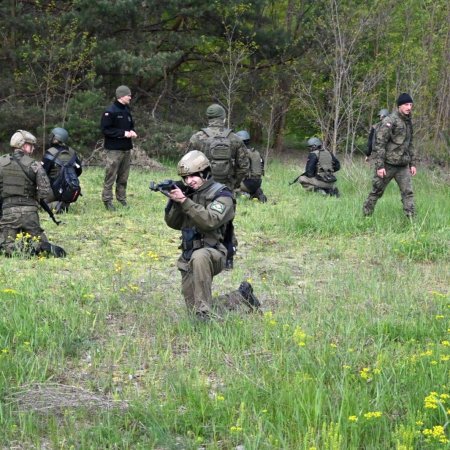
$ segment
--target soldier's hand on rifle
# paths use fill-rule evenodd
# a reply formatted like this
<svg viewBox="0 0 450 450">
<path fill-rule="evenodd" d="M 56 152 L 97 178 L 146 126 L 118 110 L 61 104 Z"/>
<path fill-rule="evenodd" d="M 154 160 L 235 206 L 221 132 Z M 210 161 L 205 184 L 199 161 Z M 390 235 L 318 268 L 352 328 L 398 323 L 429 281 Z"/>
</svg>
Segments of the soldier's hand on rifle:
<svg viewBox="0 0 450 450">
<path fill-rule="evenodd" d="M 182 203 L 186 200 L 186 196 L 185 195 L 179 187 L 174 187 L 173 189 L 169 191 L 169 195 L 170 199 L 178 203 Z"/>
<path fill-rule="evenodd" d="M 382 168 L 377 170 L 377 176 L 381 178 L 384 178 L 386 176 L 386 172 L 385 168 Z"/>
</svg>

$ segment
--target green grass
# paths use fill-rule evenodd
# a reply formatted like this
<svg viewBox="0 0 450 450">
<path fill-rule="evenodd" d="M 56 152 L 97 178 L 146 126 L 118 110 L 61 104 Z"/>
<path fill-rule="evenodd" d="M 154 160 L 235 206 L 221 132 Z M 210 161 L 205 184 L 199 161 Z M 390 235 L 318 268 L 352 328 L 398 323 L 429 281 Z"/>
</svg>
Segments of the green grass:
<svg viewBox="0 0 450 450">
<path fill-rule="evenodd" d="M 270 200 L 265 205 L 238 198 L 236 227 L 239 244 L 234 271 L 221 273 L 214 281 L 213 292 L 217 295 L 236 288 L 243 279 L 251 280 L 264 309 L 263 315 L 229 315 L 223 322 L 197 323 L 188 320 L 180 290 L 180 278 L 175 264 L 179 251 L 179 233 L 166 227 L 162 216 L 166 197 L 148 190 L 149 181 L 176 176 L 173 166 L 161 173 L 132 171 L 128 187 L 130 208 L 107 212 L 100 201 L 103 174 L 102 169 L 86 169 L 81 179 L 84 195 L 63 218 L 65 223 L 58 227 L 42 214 L 42 223 L 50 240 L 64 247 L 70 256 L 64 259 L 3 259 L 0 269 L 0 447 L 4 448 L 233 449 L 240 445 L 247 449 L 374 449 L 448 449 L 450 404 L 449 373 L 450 346 L 449 301 L 449 190 L 439 173 L 422 169 L 414 180 L 418 217 L 413 223 L 403 216 L 398 187 L 392 182 L 371 218 L 362 218 L 362 204 L 370 189 L 371 172 L 366 164 L 346 164 L 339 177 L 340 199 L 306 193 L 299 185 L 287 186 L 301 168 L 274 162 L 269 168 L 262 187 Z M 61 388 L 60 397 L 46 399 L 47 410 L 38 412 L 35 386 Z M 93 403 L 67 399 L 64 386 L 93 397 Z"/>
</svg>

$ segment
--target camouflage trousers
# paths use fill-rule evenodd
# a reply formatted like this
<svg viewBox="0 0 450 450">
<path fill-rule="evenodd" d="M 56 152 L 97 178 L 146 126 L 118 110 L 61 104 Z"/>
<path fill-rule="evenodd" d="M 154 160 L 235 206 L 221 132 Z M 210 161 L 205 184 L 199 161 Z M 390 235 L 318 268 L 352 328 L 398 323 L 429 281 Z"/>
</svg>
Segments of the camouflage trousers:
<svg viewBox="0 0 450 450">
<path fill-rule="evenodd" d="M 220 316 L 228 311 L 233 311 L 238 309 L 244 305 L 244 300 L 239 291 L 233 291 L 227 294 L 215 297 L 212 296 L 212 285 L 213 277 L 218 274 L 224 269 L 226 260 L 226 253 L 214 248 L 203 247 L 194 251 L 190 260 L 188 261 L 181 256 L 177 262 L 177 266 L 181 273 L 182 281 L 182 291 L 188 311 L 193 314 L 197 313 L 211 315 L 216 315 Z"/>
<path fill-rule="evenodd" d="M 126 202 L 126 189 L 130 170 L 131 156 L 131 151 L 111 150 L 105 150 L 105 161 L 106 165 L 104 182 L 102 194 L 102 202 L 111 202 L 113 199 L 113 185 L 116 184 L 115 195 L 116 193 L 116 199 L 120 202 Z"/>
<path fill-rule="evenodd" d="M 405 214 L 409 217 L 415 215 L 415 209 L 411 177 L 409 166 L 394 166 L 387 164 L 385 166 L 386 173 L 385 177 L 381 178 L 375 173 L 373 180 L 372 190 L 369 195 L 363 206 L 363 212 L 366 217 L 372 214 L 375 208 L 376 203 L 383 195 L 387 186 L 393 178 L 399 187 L 401 194 L 401 198 Z"/>
<path fill-rule="evenodd" d="M 39 253 L 42 242 L 49 242 L 42 228 L 41 229 L 37 207 L 31 206 L 18 206 L 3 209 L 3 215 L 0 221 L 0 250 L 10 257 L 15 253 L 27 253 L 34 254 Z"/>
<path fill-rule="evenodd" d="M 328 189 L 333 189 L 335 184 L 336 183 L 328 183 L 317 179 L 313 177 L 308 177 L 304 175 L 301 175 L 298 182 L 302 185 L 302 187 L 309 191 L 314 191 L 315 188 Z"/>
</svg>

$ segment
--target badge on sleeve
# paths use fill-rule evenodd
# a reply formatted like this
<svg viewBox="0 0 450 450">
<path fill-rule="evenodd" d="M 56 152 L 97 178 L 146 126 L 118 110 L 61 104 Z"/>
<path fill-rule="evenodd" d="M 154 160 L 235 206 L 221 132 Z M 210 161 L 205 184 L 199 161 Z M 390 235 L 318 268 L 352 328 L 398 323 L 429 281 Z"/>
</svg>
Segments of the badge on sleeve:
<svg viewBox="0 0 450 450">
<path fill-rule="evenodd" d="M 215 201 L 210 204 L 210 209 L 211 209 L 218 212 L 218 213 L 223 214 L 223 213 L 225 210 L 225 205 L 217 201 Z"/>
</svg>

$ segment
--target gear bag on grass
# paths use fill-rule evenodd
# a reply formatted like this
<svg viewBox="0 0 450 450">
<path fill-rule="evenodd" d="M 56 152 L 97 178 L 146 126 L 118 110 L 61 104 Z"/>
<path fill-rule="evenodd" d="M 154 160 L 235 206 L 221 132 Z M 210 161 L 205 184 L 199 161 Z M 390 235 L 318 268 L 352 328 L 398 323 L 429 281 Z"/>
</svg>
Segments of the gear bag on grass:
<svg viewBox="0 0 450 450">
<path fill-rule="evenodd" d="M 230 137 L 232 130 L 226 128 L 221 130 L 217 130 L 210 128 L 204 128 L 203 130 L 207 135 L 208 137 L 205 142 L 204 153 L 210 161 L 212 175 L 215 181 L 222 182 L 226 182 L 228 179 L 232 170 L 232 153 Z"/>
<path fill-rule="evenodd" d="M 76 201 L 81 194 L 81 188 L 75 167 L 76 155 L 75 153 L 68 162 L 64 163 L 57 158 L 61 150 L 54 158 L 54 163 L 60 167 L 60 170 L 58 175 L 51 184 L 54 195 L 57 201 L 61 201 L 65 203 L 72 203 Z"/>
</svg>

